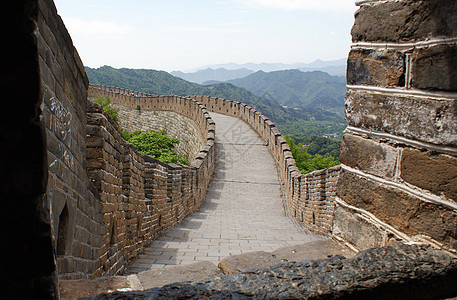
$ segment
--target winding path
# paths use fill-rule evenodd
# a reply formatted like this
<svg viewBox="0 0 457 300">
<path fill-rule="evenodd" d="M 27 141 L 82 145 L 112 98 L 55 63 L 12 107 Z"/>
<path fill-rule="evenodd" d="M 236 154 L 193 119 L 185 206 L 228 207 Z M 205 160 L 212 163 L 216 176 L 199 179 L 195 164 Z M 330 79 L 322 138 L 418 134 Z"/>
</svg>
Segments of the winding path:
<svg viewBox="0 0 457 300">
<path fill-rule="evenodd" d="M 215 113 L 210 113 L 216 124 L 216 159 L 215 171 L 206 198 L 199 211 L 188 216 L 178 225 L 166 231 L 132 262 L 126 272 L 131 274 L 152 269 L 162 269 L 170 266 L 191 264 L 196 262 L 209 261 L 216 264 L 226 256 L 261 250 L 271 251 L 281 247 L 292 246 L 320 239 L 321 237 L 307 232 L 296 224 L 293 219 L 286 216 L 284 211 L 278 174 L 273 157 L 256 132 L 240 119 Z"/>
</svg>

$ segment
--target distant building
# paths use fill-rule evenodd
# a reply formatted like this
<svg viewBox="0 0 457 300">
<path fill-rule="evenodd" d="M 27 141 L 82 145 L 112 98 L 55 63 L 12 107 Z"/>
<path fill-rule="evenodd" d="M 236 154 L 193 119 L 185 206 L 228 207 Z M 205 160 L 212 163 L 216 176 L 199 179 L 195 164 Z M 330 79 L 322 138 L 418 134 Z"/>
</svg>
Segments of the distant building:
<svg viewBox="0 0 457 300">
<path fill-rule="evenodd" d="M 334 133 L 332 134 L 324 134 L 323 137 L 328 138 L 338 138 L 338 134 Z"/>
</svg>

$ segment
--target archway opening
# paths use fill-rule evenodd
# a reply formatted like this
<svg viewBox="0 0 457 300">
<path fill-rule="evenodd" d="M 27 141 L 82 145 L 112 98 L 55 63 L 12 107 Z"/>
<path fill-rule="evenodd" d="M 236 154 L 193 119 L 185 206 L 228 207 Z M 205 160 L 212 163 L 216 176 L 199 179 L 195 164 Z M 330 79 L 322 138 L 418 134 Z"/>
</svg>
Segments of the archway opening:
<svg viewBox="0 0 457 300">
<path fill-rule="evenodd" d="M 57 255 L 65 255 L 67 249 L 66 244 L 68 233 L 69 213 L 68 208 L 66 203 L 59 217 L 58 229 L 57 246 Z"/>
</svg>

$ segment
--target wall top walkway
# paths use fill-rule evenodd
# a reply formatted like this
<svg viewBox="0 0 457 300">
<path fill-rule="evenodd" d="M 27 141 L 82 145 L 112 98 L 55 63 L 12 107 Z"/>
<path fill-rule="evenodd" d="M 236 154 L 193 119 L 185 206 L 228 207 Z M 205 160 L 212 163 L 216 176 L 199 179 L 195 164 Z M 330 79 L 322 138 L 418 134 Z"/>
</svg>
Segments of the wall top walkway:
<svg viewBox="0 0 457 300">
<path fill-rule="evenodd" d="M 237 118 L 215 113 L 210 113 L 217 125 L 216 138 L 215 171 L 209 186 L 207 195 L 199 211 L 187 216 L 181 224 L 167 231 L 147 248 L 128 268 L 127 273 L 135 273 L 148 270 L 178 265 L 185 265 L 205 261 L 217 264 L 226 256 L 256 251 L 272 251 L 282 247 L 291 246 L 320 239 L 317 235 L 308 233 L 285 214 L 281 193 L 281 187 L 275 161 L 265 143 L 249 125 Z"/>
</svg>

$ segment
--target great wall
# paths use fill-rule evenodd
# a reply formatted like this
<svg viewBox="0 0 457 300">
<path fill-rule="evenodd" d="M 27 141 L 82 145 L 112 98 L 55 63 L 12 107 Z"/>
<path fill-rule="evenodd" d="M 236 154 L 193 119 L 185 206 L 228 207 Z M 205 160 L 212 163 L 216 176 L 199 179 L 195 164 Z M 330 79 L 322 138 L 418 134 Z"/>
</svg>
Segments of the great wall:
<svg viewBox="0 0 457 300">
<path fill-rule="evenodd" d="M 9 52 L 15 58 L 4 61 L 5 99 L 13 99 L 4 106 L 9 113 L 2 118 L 4 131 L 1 138 L 2 190 L 5 200 L 2 218 L 5 239 L 8 243 L 8 260 L 2 263 L 2 280 L 7 286 L 6 297 L 33 298 L 58 298 L 58 280 L 85 279 L 121 274 L 130 261 L 166 229 L 178 224 L 187 215 L 198 210 L 204 199 L 214 168 L 214 143 L 217 127 L 208 112 L 215 112 L 239 118 L 256 131 L 268 147 L 277 164 L 289 214 L 314 232 L 330 237 L 358 251 L 405 242 L 428 244 L 451 255 L 456 255 L 457 212 L 457 3 L 453 1 L 380 1 L 356 1 L 359 6 L 352 31 L 353 42 L 348 60 L 346 115 L 348 125 L 341 148 L 341 166 L 304 175 L 299 172 L 286 142 L 272 122 L 254 109 L 242 103 L 204 96 L 185 97 L 148 95 L 113 87 L 90 86 L 83 65 L 52 0 L 14 2 L 6 20 L 14 28 L 3 26 Z M 86 99 L 108 95 L 121 112 L 126 128 L 139 129 L 166 128 L 183 140 L 181 151 L 191 160 L 191 166 L 166 164 L 140 154 L 122 139 L 118 125 L 98 106 Z M 450 258 L 451 267 L 439 281 L 443 286 L 456 278 L 457 263 Z M 438 254 L 436 261 L 447 260 Z M 456 290 L 444 294 L 455 296 Z"/>
</svg>

